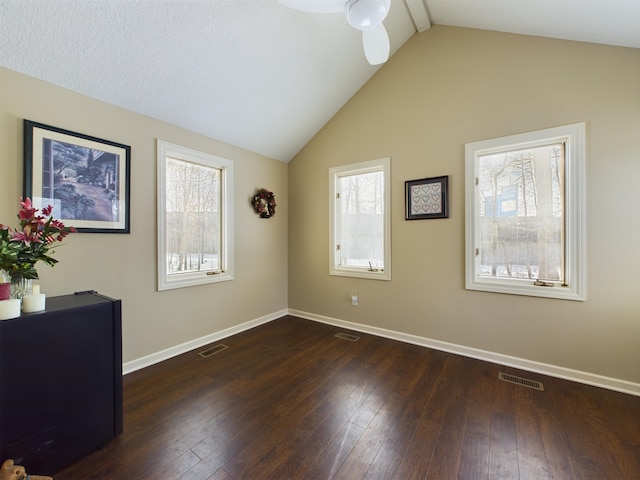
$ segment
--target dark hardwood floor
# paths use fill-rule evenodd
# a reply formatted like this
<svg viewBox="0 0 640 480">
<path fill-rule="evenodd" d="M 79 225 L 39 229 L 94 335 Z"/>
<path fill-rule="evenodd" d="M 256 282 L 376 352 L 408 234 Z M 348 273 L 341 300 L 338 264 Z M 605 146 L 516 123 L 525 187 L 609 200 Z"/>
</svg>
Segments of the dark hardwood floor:
<svg viewBox="0 0 640 480">
<path fill-rule="evenodd" d="M 355 332 L 361 338 L 354 342 L 334 337 L 342 329 L 289 316 L 221 341 L 228 348 L 205 359 L 191 352 L 124 377 L 124 434 L 90 456 L 54 475 L 54 480 L 293 479 L 607 479 L 640 479 L 640 398 L 509 368 Z M 499 371 L 543 382 L 544 392 L 498 380 Z"/>
</svg>

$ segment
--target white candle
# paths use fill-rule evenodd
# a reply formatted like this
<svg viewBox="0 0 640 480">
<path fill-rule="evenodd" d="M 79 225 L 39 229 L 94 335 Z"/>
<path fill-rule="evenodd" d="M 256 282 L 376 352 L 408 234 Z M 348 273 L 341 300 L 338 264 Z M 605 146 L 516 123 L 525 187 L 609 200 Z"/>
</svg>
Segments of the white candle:
<svg viewBox="0 0 640 480">
<path fill-rule="evenodd" d="M 32 287 L 32 293 L 33 295 L 40 294 L 40 285 L 38 284 L 33 284 Z"/>
<path fill-rule="evenodd" d="M 20 299 L 9 299 L 0 301 L 0 320 L 12 319 L 20 316 Z"/>
<path fill-rule="evenodd" d="M 45 294 L 36 294 L 34 295 L 28 295 L 23 297 L 22 302 L 22 308 L 23 312 L 28 313 L 36 312 L 41 311 L 45 309 Z"/>
</svg>

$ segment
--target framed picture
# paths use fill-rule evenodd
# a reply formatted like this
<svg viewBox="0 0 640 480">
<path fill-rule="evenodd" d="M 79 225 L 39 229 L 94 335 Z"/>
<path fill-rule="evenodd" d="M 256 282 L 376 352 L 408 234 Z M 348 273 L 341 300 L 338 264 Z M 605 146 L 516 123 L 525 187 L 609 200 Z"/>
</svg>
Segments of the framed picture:
<svg viewBox="0 0 640 480">
<path fill-rule="evenodd" d="M 35 209 L 53 205 L 52 215 L 67 225 L 75 227 L 78 232 L 103 233 L 129 233 L 130 185 L 130 146 L 30 121 L 24 119 L 24 173 L 23 196 L 31 198 Z"/>
<path fill-rule="evenodd" d="M 406 220 L 441 218 L 448 218 L 448 176 L 435 177 L 409 181 L 405 181 L 405 197 L 406 201 L 405 216 Z"/>
</svg>

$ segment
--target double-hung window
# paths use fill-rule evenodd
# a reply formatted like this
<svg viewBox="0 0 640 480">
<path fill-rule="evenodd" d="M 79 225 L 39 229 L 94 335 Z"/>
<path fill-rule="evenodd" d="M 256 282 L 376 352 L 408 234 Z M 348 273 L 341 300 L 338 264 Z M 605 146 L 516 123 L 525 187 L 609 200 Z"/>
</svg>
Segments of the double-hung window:
<svg viewBox="0 0 640 480">
<path fill-rule="evenodd" d="M 233 280 L 233 209 L 232 205 L 233 163 L 229 160 L 159 140 L 157 144 L 158 202 L 158 290 L 164 290 L 229 280 Z"/>
<path fill-rule="evenodd" d="M 518 135 L 470 143 L 466 147 L 466 289 L 574 300 L 586 300 L 585 202 L 585 125 L 581 123 Z"/>
<path fill-rule="evenodd" d="M 334 275 L 386 280 L 391 280 L 390 237 L 390 158 L 376 160 L 332 168 L 329 172 L 330 192 L 330 274 Z"/>
</svg>

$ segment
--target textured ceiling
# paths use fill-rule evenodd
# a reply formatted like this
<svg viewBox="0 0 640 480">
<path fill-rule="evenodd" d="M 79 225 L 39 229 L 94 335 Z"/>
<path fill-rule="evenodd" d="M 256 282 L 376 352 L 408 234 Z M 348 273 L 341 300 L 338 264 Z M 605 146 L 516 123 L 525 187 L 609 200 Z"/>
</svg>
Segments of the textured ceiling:
<svg viewBox="0 0 640 480">
<path fill-rule="evenodd" d="M 363 55 L 360 32 L 350 28 L 341 14 L 308 14 L 279 6 L 276 0 L 0 0 L 0 65 L 89 96 L 282 161 L 289 161 L 381 66 L 370 66 Z M 487 29 L 640 48 L 640 0 L 392 0 L 391 12 L 384 22 L 390 37 L 392 54 L 417 31 L 410 9 L 437 24 Z"/>
</svg>

